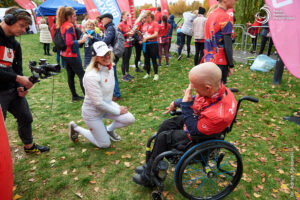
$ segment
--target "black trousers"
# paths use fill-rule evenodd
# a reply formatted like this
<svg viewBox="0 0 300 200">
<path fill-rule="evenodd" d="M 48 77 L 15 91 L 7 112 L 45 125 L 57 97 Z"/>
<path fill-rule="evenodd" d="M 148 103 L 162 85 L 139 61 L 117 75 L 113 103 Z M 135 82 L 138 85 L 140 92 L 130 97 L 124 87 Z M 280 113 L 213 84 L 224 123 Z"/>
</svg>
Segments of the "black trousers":
<svg viewBox="0 0 300 200">
<path fill-rule="evenodd" d="M 50 44 L 48 43 L 43 43 L 44 49 L 44 54 L 46 55 L 50 54 Z"/>
<path fill-rule="evenodd" d="M 142 44 L 140 44 L 137 42 L 134 44 L 136 56 L 135 57 L 135 64 L 136 68 L 139 68 L 138 63 L 141 59 L 142 48 Z"/>
<path fill-rule="evenodd" d="M 261 41 L 261 45 L 260 49 L 259 54 L 263 54 L 263 53 L 267 40 L 269 40 L 268 50 L 267 55 L 270 56 L 273 45 L 273 41 L 271 37 L 262 36 Z"/>
<path fill-rule="evenodd" d="M 203 52 L 204 48 L 204 42 L 195 42 L 195 46 L 196 50 L 194 60 L 194 64 L 195 66 L 199 64 L 200 64 L 201 61 L 203 56 L 204 56 L 204 50 Z"/>
<path fill-rule="evenodd" d="M 17 120 L 18 132 L 19 136 L 24 144 L 30 144 L 33 142 L 32 131 L 32 122 L 33 120 L 31 112 L 29 106 L 25 97 L 19 97 L 17 92 L 16 89 L 12 89 L 2 92 L 0 92 L 0 103 L 4 117 L 4 119 L 6 119 L 7 111 L 11 113 Z"/>
<path fill-rule="evenodd" d="M 122 73 L 124 76 L 126 72 L 127 74 L 129 71 L 129 63 L 132 51 L 132 47 L 126 47 L 124 52 L 122 56 L 122 63 L 121 70 L 122 68 Z"/>
<path fill-rule="evenodd" d="M 158 52 L 158 44 L 156 43 L 152 43 L 154 44 L 147 44 L 146 47 L 146 52 L 144 52 L 145 62 L 145 67 L 148 74 L 150 74 L 151 65 L 150 63 L 150 59 L 151 59 L 153 66 L 155 75 L 156 74 L 158 74 L 158 66 L 157 62 Z"/>
<path fill-rule="evenodd" d="M 151 171 L 151 167 L 155 158 L 159 155 L 159 154 L 172 149 L 180 147 L 183 148 L 190 142 L 189 138 L 187 137 L 187 133 L 183 130 L 184 120 L 183 121 L 183 116 L 179 116 L 164 121 L 160 126 L 158 131 L 157 134 L 150 158 L 147 162 L 147 167 L 145 171 L 146 175 L 149 175 Z"/>
<path fill-rule="evenodd" d="M 185 41 L 185 37 L 187 37 L 187 57 L 190 57 L 190 47 L 192 36 L 187 35 L 183 33 L 181 33 L 181 43 L 179 49 L 179 55 L 181 55 L 183 47 L 184 47 Z"/>
<path fill-rule="evenodd" d="M 85 93 L 82 81 L 84 74 L 85 73 L 83 69 L 82 64 L 78 58 L 76 57 L 63 57 L 65 64 L 68 76 L 68 84 L 73 97 L 79 96 L 78 95 L 76 92 L 74 80 L 75 76 L 75 74 L 78 76 L 83 94 L 85 94 Z"/>
<path fill-rule="evenodd" d="M 225 85 L 227 82 L 227 80 L 229 69 L 228 65 L 219 65 L 217 66 L 221 69 L 222 73 L 222 80 Z"/>
<path fill-rule="evenodd" d="M 257 40 L 258 38 L 258 34 L 254 37 L 256 38 L 252 38 L 252 51 L 256 51 Z"/>
</svg>

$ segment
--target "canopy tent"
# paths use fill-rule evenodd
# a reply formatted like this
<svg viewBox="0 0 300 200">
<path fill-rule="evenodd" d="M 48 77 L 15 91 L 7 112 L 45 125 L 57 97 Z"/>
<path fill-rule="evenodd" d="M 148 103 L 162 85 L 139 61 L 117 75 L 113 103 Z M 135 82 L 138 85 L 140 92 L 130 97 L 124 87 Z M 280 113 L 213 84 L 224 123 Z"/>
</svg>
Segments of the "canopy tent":
<svg viewBox="0 0 300 200">
<path fill-rule="evenodd" d="M 69 6 L 73 8 L 76 12 L 76 14 L 81 15 L 79 14 L 84 14 L 87 12 L 85 6 L 85 5 L 78 3 L 72 0 L 47 0 L 36 8 L 35 10 L 36 16 L 55 16 L 56 14 L 57 9 L 61 6 Z"/>
</svg>

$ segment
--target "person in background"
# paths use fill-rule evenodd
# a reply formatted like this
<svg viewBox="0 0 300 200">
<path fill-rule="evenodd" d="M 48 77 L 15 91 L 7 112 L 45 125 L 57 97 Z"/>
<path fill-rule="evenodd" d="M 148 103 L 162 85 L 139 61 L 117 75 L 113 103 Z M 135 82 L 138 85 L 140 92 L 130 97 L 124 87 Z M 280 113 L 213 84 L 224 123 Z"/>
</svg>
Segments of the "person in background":
<svg viewBox="0 0 300 200">
<path fill-rule="evenodd" d="M 182 24 L 180 25 L 179 26 L 176 31 L 177 37 L 176 42 L 177 48 L 177 52 L 179 56 L 179 54 L 180 48 L 182 35 L 181 28 L 182 28 Z"/>
<path fill-rule="evenodd" d="M 93 20 L 87 20 L 84 28 L 85 32 L 86 33 L 82 34 L 81 39 L 84 37 L 87 37 L 87 41 L 83 44 L 80 45 L 84 45 L 84 67 L 86 70 L 86 68 L 90 62 L 92 57 L 92 47 L 93 43 L 99 41 L 101 38 L 101 36 L 95 32 L 95 24 Z"/>
<path fill-rule="evenodd" d="M 54 46 L 53 48 L 53 52 L 56 53 L 56 58 L 57 64 L 61 65 L 63 68 L 65 68 L 65 65 L 59 50 Z M 51 30 L 51 34 L 52 38 L 53 39 L 55 31 L 56 31 L 56 16 L 53 24 L 50 30 Z M 61 64 L 60 63 L 61 60 Z"/>
<path fill-rule="evenodd" d="M 97 28 L 98 26 L 100 30 L 104 33 L 105 29 L 104 24 L 103 26 L 103 22 L 102 24 L 100 17 L 101 19 L 101 16 L 97 16 L 96 19 L 98 23 Z"/>
<path fill-rule="evenodd" d="M 159 50 L 159 64 L 157 65 L 161 66 L 162 54 L 162 50 L 164 49 L 165 56 L 166 62 L 166 66 L 170 65 L 169 64 L 169 59 L 168 50 L 169 44 L 168 33 L 170 28 L 170 24 L 167 22 L 168 18 L 166 15 L 163 15 L 162 18 L 162 22 L 159 26 L 158 38 Z"/>
<path fill-rule="evenodd" d="M 169 43 L 168 52 L 170 49 L 172 41 L 172 37 L 174 30 L 176 30 L 177 25 L 174 20 L 175 16 L 174 18 L 174 15 L 170 15 L 168 22 L 170 24 L 170 28 L 167 35 L 169 40 Z M 169 54 L 169 58 L 171 57 Z"/>
<path fill-rule="evenodd" d="M 267 41 L 269 41 L 267 55 L 270 56 L 271 54 L 272 49 L 273 45 L 273 41 L 270 33 L 268 22 L 264 24 L 263 25 L 264 28 L 262 28 L 261 35 L 262 36 L 261 41 L 261 45 L 260 49 L 259 54 L 263 54 L 264 49 Z"/>
<path fill-rule="evenodd" d="M 101 41 L 105 42 L 110 49 L 113 49 L 113 47 L 116 31 L 113 21 L 113 17 L 112 14 L 108 13 L 107 13 L 100 16 L 100 21 L 104 27 L 105 28 L 104 35 Z M 118 62 L 119 58 L 115 56 L 114 61 L 113 70 L 114 68 L 115 84 L 114 95 L 113 100 L 116 101 L 120 99 L 121 97 L 121 92 L 120 92 L 118 80 L 116 66 Z"/>
<path fill-rule="evenodd" d="M 32 127 L 33 118 L 26 97 L 33 84 L 27 76 L 23 76 L 22 61 L 22 50 L 19 42 L 14 38 L 25 33 L 27 28 L 32 24 L 31 14 L 24 10 L 17 7 L 10 7 L 5 12 L 4 18 L 0 25 L 0 106 L 3 112 L 4 120 L 6 119 L 7 111 L 11 113 L 17 120 L 18 134 L 24 145 L 24 151 L 27 153 L 32 153 L 47 152 L 51 149 L 47 146 L 40 146 L 33 142 Z M 2 160 L 1 165 L 2 167 Z"/>
<path fill-rule="evenodd" d="M 195 41 L 195 46 L 196 50 L 194 60 L 194 64 L 195 66 L 199 64 L 201 61 L 204 54 L 203 50 L 204 48 L 204 31 L 205 25 L 207 18 L 205 17 L 204 16 L 206 10 L 202 7 L 199 7 L 198 14 L 198 15 L 194 20 L 192 25 L 192 29 Z"/>
<path fill-rule="evenodd" d="M 86 23 L 88 20 L 89 19 L 88 14 L 85 14 L 84 16 L 84 20 L 82 20 L 81 27 L 82 28 L 82 32 L 85 32 Z"/>
<path fill-rule="evenodd" d="M 193 13 L 191 12 L 184 12 L 183 15 L 184 21 L 183 25 L 181 29 L 182 34 L 181 35 L 181 44 L 179 50 L 179 54 L 177 59 L 180 60 L 182 56 L 181 54 L 185 43 L 185 38 L 187 38 L 187 58 L 190 58 L 190 45 L 193 33 L 192 32 L 192 24 L 193 20 L 197 17 L 198 11 L 194 11 Z"/>
<path fill-rule="evenodd" d="M 260 29 L 258 26 L 261 26 L 262 24 L 263 19 L 257 14 L 255 16 L 255 21 L 252 23 L 249 22 L 245 25 L 247 25 L 247 28 L 249 28 L 249 33 L 252 40 L 252 51 L 251 49 L 250 53 L 256 53 L 257 40 L 259 35 Z"/>
<path fill-rule="evenodd" d="M 45 19 L 41 19 L 41 24 L 39 25 L 40 33 L 40 41 L 43 45 L 44 51 L 44 55 L 46 55 L 51 56 L 50 51 L 50 43 L 52 43 L 52 39 L 50 31 Z"/>
<path fill-rule="evenodd" d="M 93 51 L 95 54 L 86 70 L 83 81 L 86 93 L 82 108 L 82 116 L 88 129 L 83 128 L 79 126 L 73 121 L 69 123 L 69 137 L 71 141 L 78 142 L 78 134 L 82 135 L 90 141 L 91 143 L 100 148 L 107 148 L 111 145 L 110 139 L 113 141 L 120 141 L 121 137 L 115 131 L 115 129 L 124 127 L 134 123 L 135 119 L 133 115 L 129 112 L 127 107 L 118 105 L 118 104 L 112 101 L 114 86 L 115 83 L 114 78 L 114 71 L 112 68 L 113 53 L 104 42 L 100 41 L 93 44 Z M 109 126 L 105 126 L 103 122 L 103 118 L 114 120 Z"/>
<path fill-rule="evenodd" d="M 129 74 L 129 63 L 132 51 L 132 45 L 133 37 L 132 39 L 133 33 L 132 31 L 131 33 L 132 27 L 132 26 L 128 24 L 129 18 L 130 20 L 130 15 L 128 11 L 123 11 L 121 15 L 121 20 L 118 26 L 119 31 L 122 33 L 125 39 L 125 46 L 124 44 L 125 50 L 122 56 L 122 65 L 121 67 L 123 76 L 122 79 L 123 81 L 127 82 L 134 78 L 133 76 Z"/>
<path fill-rule="evenodd" d="M 154 15 L 152 15 L 150 11 L 146 11 L 145 14 L 146 18 L 142 28 L 143 36 L 143 49 L 145 60 L 145 66 L 147 73 L 143 78 L 146 79 L 150 77 L 150 73 L 151 65 L 150 60 L 151 58 L 152 62 L 154 70 L 154 76 L 153 81 L 158 81 L 159 79 L 157 62 L 158 44 L 157 40 L 159 29 L 158 23 L 154 21 Z"/>
<path fill-rule="evenodd" d="M 59 28 L 67 46 L 66 50 L 61 52 L 63 58 L 65 63 L 68 76 L 68 83 L 72 96 L 72 101 L 76 101 L 84 99 L 83 97 L 78 95 L 76 91 L 74 82 L 75 74 L 78 76 L 80 84 L 83 93 L 84 95 L 84 89 L 82 81 L 84 74 L 84 70 L 83 70 L 81 61 L 78 56 L 79 44 L 85 43 L 88 37 L 84 37 L 81 39 L 78 38 L 76 32 L 74 24 L 75 24 L 77 17 L 75 11 L 72 7 L 59 7 L 57 11 L 57 18 L 56 22 L 57 28 Z"/>
<path fill-rule="evenodd" d="M 154 17 L 156 18 L 154 20 L 158 23 L 160 24 L 162 19 L 161 8 L 162 7 L 158 7 L 156 12 L 155 13 Z"/>
<path fill-rule="evenodd" d="M 231 76 L 233 73 L 233 69 L 234 65 L 233 60 L 232 39 L 233 25 L 233 17 L 227 14 L 227 10 L 233 8 L 235 4 L 236 0 L 219 0 L 218 7 L 211 12 L 208 17 L 205 27 L 205 33 L 204 62 L 212 62 L 218 65 L 222 72 L 222 80 L 226 85 L 227 81 L 227 76 Z"/>
</svg>

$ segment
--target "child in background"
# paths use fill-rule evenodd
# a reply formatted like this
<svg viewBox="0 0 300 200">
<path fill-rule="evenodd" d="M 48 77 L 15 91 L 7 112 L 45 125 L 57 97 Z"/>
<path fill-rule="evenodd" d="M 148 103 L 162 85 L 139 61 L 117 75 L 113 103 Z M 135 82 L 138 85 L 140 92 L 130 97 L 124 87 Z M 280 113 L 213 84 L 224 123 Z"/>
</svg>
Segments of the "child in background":
<svg viewBox="0 0 300 200">
<path fill-rule="evenodd" d="M 52 39 L 50 31 L 45 19 L 42 19 L 41 22 L 40 27 L 39 25 L 40 31 L 40 41 L 43 45 L 44 49 L 44 55 L 46 55 L 51 56 L 50 51 L 49 53 L 50 49 L 50 43 L 52 43 Z"/>
<path fill-rule="evenodd" d="M 180 51 L 179 53 L 180 49 L 181 41 L 181 33 L 182 35 L 181 31 L 182 23 L 177 29 L 176 31 L 177 35 L 176 46 L 177 44 L 177 52 L 179 56 Z"/>
<path fill-rule="evenodd" d="M 86 35 L 88 36 L 87 40 L 84 44 L 84 68 L 86 68 L 90 62 L 92 57 L 92 47 L 93 43 L 99 41 L 101 38 L 100 34 L 96 33 L 95 30 L 95 24 L 93 20 L 87 20 L 87 21 L 84 28 L 86 33 L 82 34 L 81 38 L 85 36 Z"/>
</svg>

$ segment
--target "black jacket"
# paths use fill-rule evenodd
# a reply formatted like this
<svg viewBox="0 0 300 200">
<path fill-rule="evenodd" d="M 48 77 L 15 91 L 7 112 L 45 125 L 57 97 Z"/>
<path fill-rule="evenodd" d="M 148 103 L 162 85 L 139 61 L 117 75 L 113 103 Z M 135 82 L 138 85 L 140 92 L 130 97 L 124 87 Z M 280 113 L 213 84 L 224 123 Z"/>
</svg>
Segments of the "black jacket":
<svg viewBox="0 0 300 200">
<path fill-rule="evenodd" d="M 116 30 L 113 23 L 111 22 L 105 25 L 105 27 L 106 31 L 105 29 L 105 33 L 104 36 L 102 40 L 102 41 L 106 43 L 108 47 L 109 46 L 113 46 L 116 32 L 115 32 Z"/>
<path fill-rule="evenodd" d="M 23 75 L 22 68 L 22 52 L 20 44 L 17 42 L 14 36 L 10 37 L 7 37 L 4 32 L 1 26 L 0 27 L 0 92 L 14 88 L 16 88 L 20 86 L 16 81 L 16 76 L 19 75 Z"/>
</svg>

